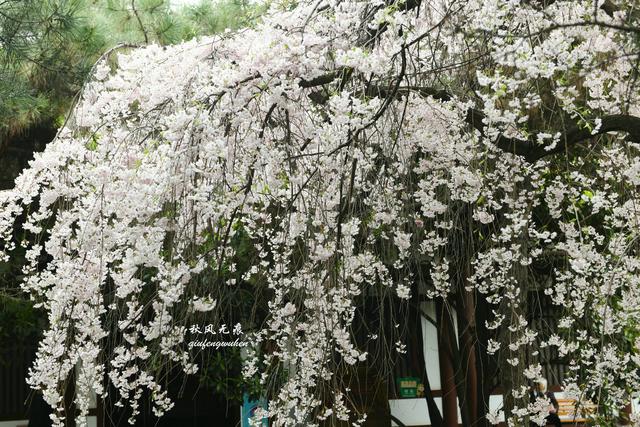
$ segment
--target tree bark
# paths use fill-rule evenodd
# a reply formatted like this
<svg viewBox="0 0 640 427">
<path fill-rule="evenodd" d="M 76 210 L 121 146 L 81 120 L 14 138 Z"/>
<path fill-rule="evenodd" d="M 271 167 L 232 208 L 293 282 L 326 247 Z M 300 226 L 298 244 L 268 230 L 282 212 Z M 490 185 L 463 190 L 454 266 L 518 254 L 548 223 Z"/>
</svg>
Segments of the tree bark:
<svg viewBox="0 0 640 427">
<path fill-rule="evenodd" d="M 451 324 L 451 319 L 449 315 L 443 308 L 443 304 L 441 300 L 436 300 L 436 309 L 438 336 L 438 351 L 440 366 L 440 370 L 442 397 L 443 416 L 446 427 L 458 427 L 458 404 L 455 375 L 454 356 L 457 351 L 455 340 L 455 333 Z"/>
</svg>

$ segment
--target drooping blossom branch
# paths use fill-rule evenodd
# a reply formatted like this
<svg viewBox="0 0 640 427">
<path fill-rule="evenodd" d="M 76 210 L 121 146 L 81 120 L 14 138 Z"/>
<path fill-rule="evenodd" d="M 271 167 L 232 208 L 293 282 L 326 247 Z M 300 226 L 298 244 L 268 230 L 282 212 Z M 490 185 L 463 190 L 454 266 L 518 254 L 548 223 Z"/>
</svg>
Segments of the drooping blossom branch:
<svg viewBox="0 0 640 427">
<path fill-rule="evenodd" d="M 62 130 L 0 199 L 1 260 L 25 251 L 23 289 L 46 311 L 49 323 L 28 381 L 54 409 L 54 426 L 63 425 L 63 385 L 76 372 L 78 419 L 82 425 L 92 391 L 130 409 L 133 424 L 146 394 L 151 395 L 158 417 L 173 406 L 160 378 L 174 365 L 193 375 L 199 368 L 186 342 L 190 322 L 204 319 L 219 327 L 228 314 L 231 295 L 243 294 L 252 308 L 233 313 L 243 318 L 252 344 L 244 360 L 243 377 L 254 380 L 271 400 L 266 414 L 278 425 L 317 425 L 345 420 L 361 426 L 367 415 L 353 403 L 347 372 L 368 363 L 383 373 L 408 348 L 402 338 L 417 327 L 397 318 L 372 319 L 371 299 L 386 308 L 428 298 L 471 324 L 460 324 L 460 354 L 495 358 L 505 390 L 505 415 L 511 424 L 544 420 L 545 399 L 529 403 L 527 383 L 542 376 L 542 349 L 552 348 L 566 363 L 565 393 L 597 403 L 601 415 L 638 397 L 640 354 L 639 212 L 636 187 L 640 184 L 640 93 L 634 73 L 638 44 L 632 33 L 614 28 L 639 24 L 630 4 L 597 18 L 611 25 L 574 27 L 566 24 L 593 19 L 594 6 L 588 1 L 522 2 L 445 0 L 441 2 L 327 1 L 278 2 L 255 28 L 165 48 L 151 46 L 119 54 L 115 61 L 101 60 Z M 528 296 L 535 295 L 562 311 L 557 328 L 545 329 L 528 322 Z M 600 139 L 587 156 L 571 156 L 576 146 L 598 135 Z M 472 301 L 486 302 L 481 322 Z M 499 419 L 485 407 L 482 423 Z M 377 327 L 358 336 L 357 324 Z"/>
</svg>

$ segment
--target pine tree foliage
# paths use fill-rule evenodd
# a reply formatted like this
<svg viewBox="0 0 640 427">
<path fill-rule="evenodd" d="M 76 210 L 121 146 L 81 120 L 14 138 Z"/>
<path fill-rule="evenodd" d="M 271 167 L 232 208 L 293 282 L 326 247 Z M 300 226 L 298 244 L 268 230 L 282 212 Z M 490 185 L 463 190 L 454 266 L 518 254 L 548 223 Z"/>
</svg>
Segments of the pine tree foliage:
<svg viewBox="0 0 640 427">
<path fill-rule="evenodd" d="M 98 54 L 104 47 L 104 39 L 82 19 L 80 12 L 84 6 L 80 0 L 6 0 L 0 3 L 0 76 L 0 131 L 9 136 L 40 120 L 44 120 L 61 114 L 68 106 L 69 100 L 77 91 L 83 79 Z"/>
<path fill-rule="evenodd" d="M 206 1 L 190 6 L 173 5 L 167 0 L 0 0 L 0 141 L 5 140 L 35 124 L 48 123 L 56 127 L 60 125 L 65 114 L 91 68 L 102 52 L 120 43 L 139 45 L 153 43 L 164 45 L 176 43 L 199 36 L 248 25 L 264 8 L 241 0 Z"/>
</svg>

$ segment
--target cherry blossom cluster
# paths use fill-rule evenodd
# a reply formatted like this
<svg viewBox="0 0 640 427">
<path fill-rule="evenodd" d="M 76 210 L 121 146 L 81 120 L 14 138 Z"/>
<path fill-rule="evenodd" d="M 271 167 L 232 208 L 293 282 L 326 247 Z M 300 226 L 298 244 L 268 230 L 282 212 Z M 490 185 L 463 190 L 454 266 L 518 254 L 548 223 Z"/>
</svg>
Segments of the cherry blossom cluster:
<svg viewBox="0 0 640 427">
<path fill-rule="evenodd" d="M 158 417 L 173 406 L 158 377 L 158 360 L 180 365 L 188 375 L 197 372 L 184 338 L 197 313 L 216 314 L 226 289 L 243 285 L 266 287 L 268 315 L 263 324 L 254 325 L 243 374 L 273 386 L 268 414 L 279 426 L 316 425 L 330 418 L 360 424 L 367 418 L 349 403 L 349 388 L 337 374 L 345 367 L 366 363 L 370 355 L 355 342 L 351 329 L 361 297 L 374 295 L 408 301 L 415 292 L 445 300 L 454 292 L 479 293 L 494 313 L 484 327 L 494 332 L 483 350 L 501 356 L 518 378 L 511 393 L 516 402 L 507 415 L 512 425 L 530 416 L 542 423 L 540 404 L 529 404 L 524 386 L 541 375 L 541 365 L 521 357 L 551 345 L 571 364 L 565 389 L 579 397 L 618 407 L 640 396 L 640 302 L 637 188 L 640 183 L 640 141 L 616 119 L 640 120 L 640 97 L 637 81 L 638 43 L 630 26 L 632 2 L 621 1 L 612 11 L 590 1 L 497 1 L 327 1 L 274 2 L 270 12 L 253 28 L 169 47 L 154 46 L 112 53 L 99 62 L 64 127 L 16 181 L 14 190 L 0 194 L 0 237 L 5 242 L 1 257 L 6 261 L 21 246 L 26 252 L 23 289 L 47 312 L 49 323 L 28 380 L 54 409 L 54 426 L 63 425 L 63 384 L 75 370 L 80 424 L 88 412 L 90 393 L 106 396 L 106 378 L 116 387 L 118 404 L 131 407 L 133 424 L 145 390 L 151 394 Z M 526 296 L 534 286 L 565 310 L 557 331 L 540 344 L 539 333 L 527 320 Z M 461 221 L 476 231 L 467 238 L 480 243 L 469 254 L 470 272 L 458 286 L 460 262 L 455 249 Z M 251 242 L 251 267 L 239 268 L 237 240 Z M 545 276 L 532 272 L 539 263 L 551 266 Z M 21 217 L 25 237 L 15 241 L 15 230 Z M 403 342 L 390 342 L 389 347 L 405 350 Z"/>
</svg>

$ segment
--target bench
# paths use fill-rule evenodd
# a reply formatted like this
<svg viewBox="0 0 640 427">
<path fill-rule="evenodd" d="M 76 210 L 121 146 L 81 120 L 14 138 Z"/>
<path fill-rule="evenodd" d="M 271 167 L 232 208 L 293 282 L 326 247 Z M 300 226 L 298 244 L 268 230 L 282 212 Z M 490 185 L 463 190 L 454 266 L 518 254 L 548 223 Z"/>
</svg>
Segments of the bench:
<svg viewBox="0 0 640 427">
<path fill-rule="evenodd" d="M 559 408 L 557 413 L 562 423 L 586 423 L 588 415 L 595 413 L 597 409 L 597 405 L 587 401 L 585 402 L 580 402 L 579 408 L 576 408 L 577 401 L 574 399 L 569 399 L 563 398 L 557 400 Z"/>
</svg>

